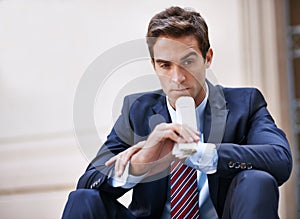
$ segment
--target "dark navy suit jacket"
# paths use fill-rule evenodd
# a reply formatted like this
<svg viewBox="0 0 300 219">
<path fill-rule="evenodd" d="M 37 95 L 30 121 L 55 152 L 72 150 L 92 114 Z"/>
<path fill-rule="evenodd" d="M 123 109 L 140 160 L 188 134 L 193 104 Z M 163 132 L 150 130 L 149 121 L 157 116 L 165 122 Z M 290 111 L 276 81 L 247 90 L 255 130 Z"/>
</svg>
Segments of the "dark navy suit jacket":
<svg viewBox="0 0 300 219">
<path fill-rule="evenodd" d="M 211 198 L 219 216 L 221 217 L 228 188 L 234 176 L 241 171 L 248 169 L 256 169 L 266 171 L 272 175 L 280 185 L 288 179 L 292 166 L 292 160 L 289 145 L 284 133 L 275 125 L 273 120 L 266 108 L 267 105 L 261 93 L 256 88 L 224 88 L 220 86 L 214 86 L 208 82 L 209 88 L 208 102 L 205 109 L 204 133 L 205 141 L 217 144 L 218 159 L 217 172 L 208 176 L 209 186 Z M 170 116 L 167 109 L 165 94 L 160 90 L 159 91 L 136 94 L 125 97 L 121 114 L 114 126 L 105 143 L 100 149 L 96 157 L 78 182 L 78 188 L 86 188 L 97 189 L 115 198 L 119 197 L 129 190 L 121 188 L 113 188 L 108 181 L 107 176 L 113 167 L 107 167 L 103 164 L 111 157 L 140 141 L 146 139 L 156 125 L 162 122 L 171 122 Z M 133 189 L 132 201 L 129 207 L 130 211 L 139 218 L 160 218 L 168 197 L 169 181 L 168 174 L 162 173 L 153 180 L 147 180 L 136 185 Z"/>
</svg>

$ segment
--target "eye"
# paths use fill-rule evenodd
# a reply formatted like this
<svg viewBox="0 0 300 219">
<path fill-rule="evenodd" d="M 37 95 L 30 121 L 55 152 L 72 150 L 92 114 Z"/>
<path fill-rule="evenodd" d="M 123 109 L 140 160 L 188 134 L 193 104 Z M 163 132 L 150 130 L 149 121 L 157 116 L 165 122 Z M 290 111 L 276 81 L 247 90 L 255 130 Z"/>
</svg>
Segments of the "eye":
<svg viewBox="0 0 300 219">
<path fill-rule="evenodd" d="M 160 68 L 164 69 L 168 69 L 170 67 L 170 63 L 162 63 L 158 66 L 160 66 Z"/>
<path fill-rule="evenodd" d="M 194 62 L 194 60 L 188 59 L 189 60 L 185 60 L 182 64 L 185 66 L 189 66 L 193 64 Z"/>
</svg>

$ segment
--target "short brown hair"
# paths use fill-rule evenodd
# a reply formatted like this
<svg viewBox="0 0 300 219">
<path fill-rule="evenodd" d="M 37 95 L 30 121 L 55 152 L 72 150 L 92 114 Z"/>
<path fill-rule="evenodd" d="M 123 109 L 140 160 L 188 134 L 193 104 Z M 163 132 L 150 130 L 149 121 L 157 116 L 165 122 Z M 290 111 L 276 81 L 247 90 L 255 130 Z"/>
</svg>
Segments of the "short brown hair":
<svg viewBox="0 0 300 219">
<path fill-rule="evenodd" d="M 152 58 L 154 58 L 153 47 L 156 41 L 157 37 L 161 36 L 165 36 L 178 37 L 189 35 L 194 35 L 198 41 L 198 45 L 204 59 L 206 56 L 206 54 L 210 47 L 208 35 L 208 28 L 205 21 L 198 12 L 189 9 L 185 9 L 178 7 L 171 7 L 157 14 L 150 20 L 148 28 L 147 37 L 147 42 L 149 51 Z"/>
</svg>

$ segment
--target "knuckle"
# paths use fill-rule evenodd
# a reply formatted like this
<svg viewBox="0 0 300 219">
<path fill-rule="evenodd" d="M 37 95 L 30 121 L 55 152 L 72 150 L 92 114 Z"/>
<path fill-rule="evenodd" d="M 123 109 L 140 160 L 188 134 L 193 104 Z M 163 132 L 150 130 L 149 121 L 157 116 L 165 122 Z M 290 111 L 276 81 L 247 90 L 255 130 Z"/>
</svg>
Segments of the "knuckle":
<svg viewBox="0 0 300 219">
<path fill-rule="evenodd" d="M 155 128 L 160 129 L 164 129 L 168 127 L 168 124 L 166 123 L 162 123 L 158 124 Z"/>
</svg>

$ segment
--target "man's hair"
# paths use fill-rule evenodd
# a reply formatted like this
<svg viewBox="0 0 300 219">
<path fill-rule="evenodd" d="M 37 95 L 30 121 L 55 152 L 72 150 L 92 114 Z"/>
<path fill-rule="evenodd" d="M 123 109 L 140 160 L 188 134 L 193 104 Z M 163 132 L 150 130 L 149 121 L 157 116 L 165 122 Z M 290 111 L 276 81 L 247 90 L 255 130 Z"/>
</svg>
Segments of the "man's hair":
<svg viewBox="0 0 300 219">
<path fill-rule="evenodd" d="M 199 13 L 194 11 L 190 9 L 185 9 L 178 7 L 171 7 L 157 14 L 150 20 L 146 37 L 149 51 L 152 59 L 154 58 L 153 47 L 156 41 L 158 36 L 170 36 L 175 38 L 184 36 L 193 35 L 196 39 L 198 43 L 199 49 L 201 52 L 204 59 L 206 54 L 210 47 L 208 35 L 208 28 L 206 23 Z"/>
</svg>

